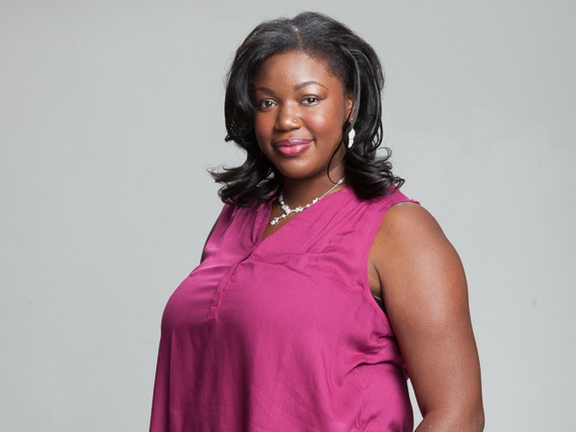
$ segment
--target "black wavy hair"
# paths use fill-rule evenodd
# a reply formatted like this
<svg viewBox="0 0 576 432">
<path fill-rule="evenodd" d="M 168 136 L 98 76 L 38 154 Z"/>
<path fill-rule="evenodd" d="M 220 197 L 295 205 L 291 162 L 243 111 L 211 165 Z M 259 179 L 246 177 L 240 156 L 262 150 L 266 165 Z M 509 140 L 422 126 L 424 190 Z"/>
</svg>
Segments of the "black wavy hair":
<svg viewBox="0 0 576 432">
<path fill-rule="evenodd" d="M 356 135 L 352 147 L 346 150 L 343 161 L 347 183 L 360 199 L 366 200 L 385 195 L 402 185 L 404 180 L 393 175 L 390 161 L 391 151 L 386 147 L 384 157 L 376 154 L 382 142 L 382 121 L 381 94 L 384 83 L 384 76 L 378 56 L 370 45 L 343 24 L 323 14 L 312 12 L 303 12 L 292 18 L 281 18 L 261 23 L 250 33 L 238 49 L 228 74 L 225 98 L 225 119 L 227 131 L 226 141 L 233 141 L 246 151 L 246 160 L 241 166 L 210 172 L 216 182 L 225 184 L 219 189 L 219 195 L 223 202 L 241 206 L 249 206 L 257 202 L 266 202 L 275 198 L 279 192 L 281 176 L 260 150 L 253 126 L 255 111 L 253 92 L 254 79 L 261 65 L 271 56 L 290 51 L 299 51 L 326 62 L 329 72 L 341 80 L 346 90 L 351 91 L 354 97 L 351 113 L 347 122 L 343 125 L 341 145 L 348 146 L 348 132 L 354 127 Z"/>
</svg>

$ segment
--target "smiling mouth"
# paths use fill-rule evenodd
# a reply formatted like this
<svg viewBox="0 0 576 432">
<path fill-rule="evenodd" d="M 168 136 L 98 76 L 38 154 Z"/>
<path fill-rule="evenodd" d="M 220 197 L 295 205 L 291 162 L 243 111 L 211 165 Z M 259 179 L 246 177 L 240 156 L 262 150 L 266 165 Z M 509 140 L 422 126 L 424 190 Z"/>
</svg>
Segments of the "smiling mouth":
<svg viewBox="0 0 576 432">
<path fill-rule="evenodd" d="M 312 144 L 312 140 L 295 138 L 294 139 L 290 139 L 278 141 L 273 144 L 277 151 L 283 155 L 290 156 L 298 155 L 306 150 Z"/>
</svg>

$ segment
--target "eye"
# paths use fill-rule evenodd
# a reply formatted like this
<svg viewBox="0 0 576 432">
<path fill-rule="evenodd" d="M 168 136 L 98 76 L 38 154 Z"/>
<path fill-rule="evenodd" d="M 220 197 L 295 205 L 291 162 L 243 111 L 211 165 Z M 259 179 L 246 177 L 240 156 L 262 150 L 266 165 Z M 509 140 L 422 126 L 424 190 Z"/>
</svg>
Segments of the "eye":
<svg viewBox="0 0 576 432">
<path fill-rule="evenodd" d="M 308 105 L 312 105 L 318 103 L 320 100 L 320 98 L 315 96 L 306 96 L 302 101 L 302 103 Z"/>
<path fill-rule="evenodd" d="M 275 106 L 275 102 L 269 99 L 263 99 L 265 100 L 258 101 L 256 105 L 257 109 L 264 111 L 268 110 Z"/>
</svg>

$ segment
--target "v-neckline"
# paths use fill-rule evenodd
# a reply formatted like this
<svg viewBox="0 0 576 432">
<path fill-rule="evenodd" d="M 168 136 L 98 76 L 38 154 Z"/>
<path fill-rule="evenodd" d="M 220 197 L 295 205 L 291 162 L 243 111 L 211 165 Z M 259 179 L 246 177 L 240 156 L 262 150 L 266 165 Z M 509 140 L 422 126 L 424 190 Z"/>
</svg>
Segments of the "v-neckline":
<svg viewBox="0 0 576 432">
<path fill-rule="evenodd" d="M 285 223 L 275 231 L 263 238 L 264 233 L 266 230 L 267 226 L 270 222 L 272 209 L 273 205 L 276 200 L 266 203 L 260 214 L 260 219 L 256 225 L 258 226 L 255 241 L 256 245 L 263 243 L 269 238 L 278 235 L 278 233 L 284 231 L 285 228 L 294 224 L 293 221 L 296 220 L 306 212 L 322 204 L 321 203 L 339 194 L 344 191 L 349 190 L 349 186 L 346 186 L 341 189 L 334 192 L 326 196 L 315 204 L 302 212 L 297 214 Z"/>
</svg>

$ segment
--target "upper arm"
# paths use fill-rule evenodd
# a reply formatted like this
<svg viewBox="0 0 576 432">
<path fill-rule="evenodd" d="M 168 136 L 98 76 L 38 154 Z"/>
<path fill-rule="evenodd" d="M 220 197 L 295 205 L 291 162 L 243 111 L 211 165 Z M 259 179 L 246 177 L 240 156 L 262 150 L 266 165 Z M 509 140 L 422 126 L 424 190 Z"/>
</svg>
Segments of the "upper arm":
<svg viewBox="0 0 576 432">
<path fill-rule="evenodd" d="M 473 420 L 482 417 L 482 407 L 479 362 L 470 319 L 466 280 L 460 259 L 434 219 L 427 211 L 415 204 L 399 204 L 391 208 L 385 216 L 370 252 L 371 262 L 377 272 L 387 313 L 396 336 L 423 416 L 432 413 L 443 416 L 472 416 Z"/>
</svg>

